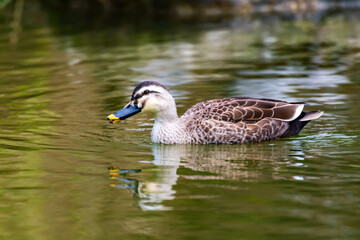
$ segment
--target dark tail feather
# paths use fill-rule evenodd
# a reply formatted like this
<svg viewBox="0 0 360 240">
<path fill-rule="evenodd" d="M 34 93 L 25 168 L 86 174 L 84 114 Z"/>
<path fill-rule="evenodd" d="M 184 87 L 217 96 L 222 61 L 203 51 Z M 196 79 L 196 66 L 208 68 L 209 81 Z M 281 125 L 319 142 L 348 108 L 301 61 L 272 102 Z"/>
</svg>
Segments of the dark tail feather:
<svg viewBox="0 0 360 240">
<path fill-rule="evenodd" d="M 306 124 L 312 120 L 319 118 L 323 113 L 323 111 L 318 110 L 316 111 L 303 111 L 298 118 L 290 122 L 289 123 L 289 127 L 284 133 L 281 137 L 289 137 L 298 134 L 303 128 Z"/>
</svg>

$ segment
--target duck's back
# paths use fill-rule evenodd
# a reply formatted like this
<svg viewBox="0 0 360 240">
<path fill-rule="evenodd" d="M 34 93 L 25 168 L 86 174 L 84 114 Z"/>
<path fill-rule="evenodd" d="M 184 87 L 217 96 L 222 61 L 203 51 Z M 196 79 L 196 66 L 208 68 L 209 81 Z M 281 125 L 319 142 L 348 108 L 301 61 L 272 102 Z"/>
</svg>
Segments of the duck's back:
<svg viewBox="0 0 360 240">
<path fill-rule="evenodd" d="M 180 119 L 187 123 L 187 128 L 192 135 L 192 143 L 233 143 L 256 142 L 264 141 L 295 135 L 304 127 L 306 123 L 321 116 L 322 111 L 304 112 L 302 111 L 306 103 L 293 103 L 271 99 L 264 99 L 235 97 L 233 98 L 214 99 L 199 103 L 188 109 Z"/>
</svg>

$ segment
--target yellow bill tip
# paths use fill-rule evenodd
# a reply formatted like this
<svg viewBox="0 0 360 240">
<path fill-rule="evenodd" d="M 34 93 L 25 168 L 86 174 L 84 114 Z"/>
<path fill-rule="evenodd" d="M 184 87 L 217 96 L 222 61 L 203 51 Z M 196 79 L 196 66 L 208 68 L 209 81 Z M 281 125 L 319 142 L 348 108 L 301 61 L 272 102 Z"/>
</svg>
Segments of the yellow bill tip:
<svg viewBox="0 0 360 240">
<path fill-rule="evenodd" d="M 110 123 L 116 122 L 120 120 L 120 119 L 113 114 L 111 114 L 107 117 L 107 121 L 108 119 Z"/>
</svg>

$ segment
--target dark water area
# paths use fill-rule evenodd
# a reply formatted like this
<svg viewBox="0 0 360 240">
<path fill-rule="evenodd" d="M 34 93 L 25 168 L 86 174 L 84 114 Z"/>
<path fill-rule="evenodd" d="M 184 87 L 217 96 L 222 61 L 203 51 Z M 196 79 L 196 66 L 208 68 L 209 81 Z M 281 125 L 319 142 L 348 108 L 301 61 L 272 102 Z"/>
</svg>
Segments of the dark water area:
<svg viewBox="0 0 360 240">
<path fill-rule="evenodd" d="M 37 5 L 27 5 L 17 16 L 11 8 L 2 9 L 0 18 L 0 239 L 273 239 L 360 239 L 360 129 L 360 13 L 355 11 L 324 13 L 305 16 L 282 17 L 271 15 L 195 21 L 174 19 L 103 20 L 97 17 L 80 23 L 75 16 L 63 16 L 50 13 Z M 108 115 L 124 106 L 129 100 L 134 86 L 143 80 L 156 80 L 166 85 L 175 97 L 180 115 L 197 102 L 213 98 L 240 96 L 273 98 L 291 101 L 307 101 L 309 110 L 321 109 L 326 113 L 319 119 L 310 123 L 298 136 L 259 144 L 229 145 L 164 145 L 151 143 L 152 115 L 143 113 L 111 126 L 105 119 Z"/>
</svg>

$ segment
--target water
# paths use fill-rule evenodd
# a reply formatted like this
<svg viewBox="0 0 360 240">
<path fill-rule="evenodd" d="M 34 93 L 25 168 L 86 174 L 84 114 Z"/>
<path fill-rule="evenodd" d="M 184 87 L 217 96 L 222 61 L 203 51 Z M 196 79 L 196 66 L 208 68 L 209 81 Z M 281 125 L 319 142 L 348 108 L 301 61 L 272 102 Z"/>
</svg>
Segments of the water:
<svg viewBox="0 0 360 240">
<path fill-rule="evenodd" d="M 74 21 L 58 21 L 36 5 L 23 10 L 22 22 L 15 23 L 9 11 L 2 11 L 0 30 L 0 69 L 0 239 L 271 239 L 360 239 L 360 177 L 359 172 L 360 150 L 359 132 L 360 112 L 359 101 L 360 83 L 360 29 L 358 13 L 339 13 L 288 20 L 273 16 L 192 23 L 160 20 L 136 22 L 78 24 Z M 299 136 L 260 144 L 193 146 L 152 144 L 150 138 L 153 116 L 142 113 L 125 121 L 111 125 L 106 121 L 106 116 L 124 106 L 129 100 L 133 87 L 142 80 L 156 80 L 168 86 L 175 97 L 180 115 L 196 102 L 212 98 L 242 96 L 275 98 L 293 101 L 306 101 L 312 105 L 307 108 L 325 110 L 325 115 L 306 126 Z"/>
</svg>

